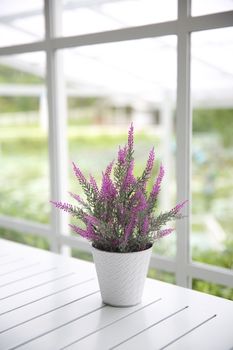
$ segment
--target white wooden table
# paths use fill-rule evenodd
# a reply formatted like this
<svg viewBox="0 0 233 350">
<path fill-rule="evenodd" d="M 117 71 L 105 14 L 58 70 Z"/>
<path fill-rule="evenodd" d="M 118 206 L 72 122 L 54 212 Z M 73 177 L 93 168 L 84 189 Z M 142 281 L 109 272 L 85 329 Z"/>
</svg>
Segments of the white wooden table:
<svg viewBox="0 0 233 350">
<path fill-rule="evenodd" d="M 128 308 L 115 308 L 107 306 L 102 303 L 93 264 L 70 258 L 66 258 L 44 251 L 0 239 L 0 350 L 10 349 L 31 350 L 81 349 L 102 350 L 106 349 L 133 350 L 151 349 L 186 350 L 218 350 L 229 350 L 233 348 L 233 302 L 153 280 L 147 278 L 142 304 Z"/>
</svg>

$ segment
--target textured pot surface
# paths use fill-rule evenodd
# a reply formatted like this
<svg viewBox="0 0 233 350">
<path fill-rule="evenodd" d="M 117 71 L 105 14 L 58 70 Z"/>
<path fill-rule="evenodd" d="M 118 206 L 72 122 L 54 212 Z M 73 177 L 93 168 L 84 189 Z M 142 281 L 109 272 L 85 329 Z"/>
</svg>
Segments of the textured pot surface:
<svg viewBox="0 0 233 350">
<path fill-rule="evenodd" d="M 96 270 L 100 287 L 101 295 L 104 303 L 114 306 L 123 307 L 136 305 L 141 302 L 141 299 L 150 259 L 152 251 L 152 247 L 144 251 L 129 253 L 114 253 L 102 251 L 92 247 L 93 258 L 95 263 Z"/>
</svg>

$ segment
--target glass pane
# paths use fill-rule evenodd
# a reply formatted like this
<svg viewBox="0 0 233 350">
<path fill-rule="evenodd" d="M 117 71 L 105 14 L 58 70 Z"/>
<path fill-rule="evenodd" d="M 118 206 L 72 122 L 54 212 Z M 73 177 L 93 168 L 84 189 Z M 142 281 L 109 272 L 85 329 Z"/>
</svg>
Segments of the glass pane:
<svg viewBox="0 0 233 350">
<path fill-rule="evenodd" d="M 223 286 L 218 284 L 208 283 L 207 282 L 202 280 L 194 279 L 192 284 L 192 288 L 199 291 L 217 296 L 232 300 L 233 300 L 233 288 Z"/>
<path fill-rule="evenodd" d="M 0 7 L 0 46 L 9 46 L 11 45 L 39 41 L 44 38 L 44 27 L 43 4 L 43 0 L 24 1 L 10 0 L 1 0 Z"/>
<path fill-rule="evenodd" d="M 166 170 L 166 174 L 161 192 L 159 208 L 164 211 L 174 206 L 176 196 L 175 183 L 175 163 L 174 158 L 175 146 L 174 123 L 173 113 L 174 115 L 176 88 L 176 36 L 153 39 L 149 39 L 84 47 L 65 51 L 64 55 L 68 108 L 68 129 L 70 161 L 75 161 L 87 176 L 91 173 L 96 177 L 99 185 L 102 176 L 102 172 L 108 163 L 116 157 L 119 145 L 125 145 L 129 123 L 133 120 L 135 128 L 135 175 L 141 174 L 151 147 L 155 144 L 156 156 L 156 166 L 153 176 L 156 177 L 161 159 Z M 155 252 L 171 256 L 175 254 L 175 234 L 155 245 Z M 71 170 L 70 175 L 70 187 L 75 194 L 81 191 Z M 125 52 L 122 56 L 116 54 L 120 52 Z"/>
<path fill-rule="evenodd" d="M 233 10 L 233 4 L 232 0 L 204 0 L 206 1 L 200 0 L 193 0 L 191 1 L 192 5 L 192 16 L 206 15 L 207 14 L 215 13 Z"/>
<path fill-rule="evenodd" d="M 90 0 L 81 2 L 78 0 L 63 0 L 63 36 L 86 34 L 129 27 L 149 24 L 173 20 L 177 18 L 177 0 L 172 0 L 155 1 L 153 0 L 113 0 L 115 1 L 107 0 Z"/>
<path fill-rule="evenodd" d="M 1 107 L 0 118 L 0 156 L 1 160 L 0 183 L 0 214 L 33 220 L 45 223 L 49 221 L 50 208 L 49 201 L 48 151 L 47 142 L 47 115 L 46 92 L 44 84 L 45 66 L 45 57 L 43 53 L 34 53 L 4 57 L 0 59 L 0 103 Z"/>
<path fill-rule="evenodd" d="M 89 253 L 76 249 L 72 249 L 72 254 L 71 252 L 72 257 L 83 260 L 93 262 L 93 258 L 91 253 Z"/>
<path fill-rule="evenodd" d="M 0 238 L 9 240 L 24 244 L 38 248 L 48 250 L 50 249 L 48 240 L 46 238 L 31 234 L 25 234 L 18 232 L 17 231 L 8 229 L 0 228 Z"/>
<path fill-rule="evenodd" d="M 150 268 L 148 272 L 147 277 L 151 278 L 165 282 L 175 284 L 176 282 L 175 278 L 175 274 L 173 273 L 166 272 L 152 268 Z"/>
<path fill-rule="evenodd" d="M 233 238 L 232 234 L 233 220 L 232 212 L 233 188 L 232 176 L 233 168 L 233 140 L 232 135 L 233 123 L 233 27 L 192 34 L 192 94 L 193 116 L 193 156 L 192 179 L 193 210 L 192 225 L 192 253 L 193 259 L 215 265 L 223 266 L 229 268 L 233 268 Z"/>
</svg>

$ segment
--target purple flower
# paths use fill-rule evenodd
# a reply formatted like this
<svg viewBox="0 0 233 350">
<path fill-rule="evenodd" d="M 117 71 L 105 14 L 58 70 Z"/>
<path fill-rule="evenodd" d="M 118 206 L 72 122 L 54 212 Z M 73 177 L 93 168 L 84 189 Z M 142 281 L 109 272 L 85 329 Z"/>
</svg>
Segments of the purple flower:
<svg viewBox="0 0 233 350">
<path fill-rule="evenodd" d="M 88 238 L 88 234 L 86 230 L 84 230 L 79 227 L 75 225 L 69 224 L 69 225 L 74 232 L 80 235 L 84 238 Z"/>
<path fill-rule="evenodd" d="M 189 200 L 186 200 L 176 205 L 172 210 L 172 211 L 174 214 L 178 214 L 180 211 L 188 201 Z"/>
<path fill-rule="evenodd" d="M 70 195 L 72 197 L 77 201 L 84 206 L 86 206 L 86 204 L 80 196 L 71 192 L 68 192 Z"/>
<path fill-rule="evenodd" d="M 66 203 L 63 203 L 59 201 L 55 202 L 54 201 L 50 201 L 51 203 L 55 205 L 55 207 L 60 209 L 66 212 L 71 213 L 74 211 L 74 207 L 70 204 Z"/>
<path fill-rule="evenodd" d="M 124 165 L 126 161 L 127 150 L 126 145 L 122 150 L 119 146 L 118 156 L 118 160 L 119 164 Z"/>
<path fill-rule="evenodd" d="M 146 172 L 149 176 L 153 168 L 155 156 L 154 147 L 153 147 L 150 152 L 149 155 L 149 156 L 146 167 Z"/>
<path fill-rule="evenodd" d="M 96 195 L 100 194 L 99 193 L 99 191 L 96 181 L 92 175 L 90 175 L 90 184 L 92 187 Z"/>
<path fill-rule="evenodd" d="M 132 122 L 128 133 L 128 146 L 129 150 L 133 150 L 134 140 L 134 129 L 133 124 Z"/>
<path fill-rule="evenodd" d="M 143 224 L 141 230 L 142 235 L 146 235 L 148 233 L 149 229 L 149 220 L 147 216 L 144 218 Z"/>
<path fill-rule="evenodd" d="M 141 190 L 138 190 L 133 197 L 133 201 L 131 204 L 130 220 L 125 229 L 125 241 L 127 241 L 129 237 L 130 236 L 131 236 L 137 224 L 138 220 L 138 215 L 147 208 L 147 204 L 145 196 Z"/>
<path fill-rule="evenodd" d="M 170 228 L 168 229 L 166 229 L 158 231 L 158 232 L 155 237 L 157 239 L 161 238 L 168 235 L 175 230 Z"/>
<path fill-rule="evenodd" d="M 106 167 L 105 174 L 107 177 L 110 177 L 114 162 L 113 160 L 111 163 L 110 161 L 110 164 Z"/>
<path fill-rule="evenodd" d="M 135 183 L 136 180 L 133 174 L 134 165 L 134 161 L 133 160 L 131 161 L 124 178 L 122 185 L 122 189 L 125 190 Z"/>
<path fill-rule="evenodd" d="M 102 181 L 102 185 L 100 193 L 100 198 L 103 199 L 114 199 L 117 193 L 116 187 L 115 186 L 110 178 L 110 177 L 105 174 L 103 174 Z"/>
<path fill-rule="evenodd" d="M 136 203 L 136 206 L 134 207 L 137 212 L 146 210 L 147 208 L 147 202 L 146 198 L 144 194 L 141 190 L 138 190 L 133 197 L 133 201 L 134 199 Z"/>
<path fill-rule="evenodd" d="M 124 238 L 126 242 L 128 239 L 132 234 L 136 226 L 137 222 L 137 212 L 132 212 L 130 221 L 126 227 L 124 233 Z"/>
<path fill-rule="evenodd" d="M 152 191 L 150 195 L 150 197 L 156 198 L 156 197 L 158 194 L 160 190 L 161 183 L 164 175 L 164 169 L 162 165 L 161 164 L 158 176 L 154 185 L 152 189 Z"/>
<path fill-rule="evenodd" d="M 86 219 L 87 223 L 93 225 L 97 225 L 99 224 L 99 220 L 95 217 L 89 214 L 84 214 L 84 218 Z"/>
<path fill-rule="evenodd" d="M 98 239 L 98 235 L 97 237 L 92 226 L 90 225 L 88 225 L 86 230 L 82 229 L 79 227 L 75 225 L 69 224 L 69 225 L 74 232 L 80 235 L 84 238 L 91 240 L 95 240 Z"/>
<path fill-rule="evenodd" d="M 74 162 L 72 162 L 73 165 L 73 169 L 76 176 L 80 184 L 82 185 L 87 183 L 87 181 L 85 177 L 82 173 L 80 169 L 76 166 Z"/>
</svg>

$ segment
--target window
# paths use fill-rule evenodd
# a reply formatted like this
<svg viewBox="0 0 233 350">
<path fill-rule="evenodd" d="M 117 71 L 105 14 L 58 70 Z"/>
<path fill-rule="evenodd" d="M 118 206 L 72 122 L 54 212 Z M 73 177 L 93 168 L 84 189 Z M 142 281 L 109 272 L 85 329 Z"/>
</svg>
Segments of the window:
<svg viewBox="0 0 233 350">
<path fill-rule="evenodd" d="M 20 2 L 16 0 L 2 0 L 0 10 L 0 30 L 1 34 L 0 41 L 0 46 L 8 46 L 18 44 L 28 43 L 33 42 L 44 39 L 44 27 L 43 4 L 43 0 L 35 0 L 28 3 L 24 2 Z"/>
<path fill-rule="evenodd" d="M 231 269 L 233 261 L 232 229 L 233 225 L 233 218 L 230 211 L 233 194 L 233 190 L 231 174 L 233 170 L 232 154 L 233 150 L 232 134 L 233 126 L 233 71 L 231 63 L 233 59 L 233 27 L 198 32 L 192 34 L 192 44 L 191 91 L 193 112 L 192 173 L 192 195 L 193 199 L 192 214 L 192 232 L 191 239 L 193 260 L 221 266 Z"/>
<path fill-rule="evenodd" d="M 226 0 L 222 1 L 218 0 L 205 0 L 205 2 L 204 2 L 200 0 L 192 0 L 192 15 L 195 16 L 204 15 L 214 13 L 219 13 L 227 11 L 233 10 L 233 4 L 231 0 Z"/>
<path fill-rule="evenodd" d="M 44 52 L 38 52 L 34 53 L 27 53 L 2 57 L 0 61 L 1 83 L 0 97 L 1 111 L 0 121 L 1 131 L 1 157 L 0 192 L 1 200 L 0 209 L 2 214 L 37 221 L 43 223 L 48 223 L 50 219 L 49 193 L 48 153 L 47 138 L 48 120 L 46 91 L 45 86 L 45 56 Z"/>
<path fill-rule="evenodd" d="M 62 31 L 64 36 L 76 35 L 100 32 L 104 31 L 137 26 L 141 25 L 164 22 L 177 19 L 177 0 L 165 0 L 158 2 L 151 0 L 123 0 L 108 1 L 102 0 L 93 0 L 81 2 L 78 0 L 62 0 L 63 9 L 62 12 Z"/>
<path fill-rule="evenodd" d="M 132 119 L 139 131 L 136 136 L 144 155 L 150 144 L 155 144 L 167 167 L 166 191 L 161 194 L 161 207 L 165 209 L 179 200 L 189 199 L 190 212 L 184 220 L 176 223 L 176 235 L 155 246 L 150 268 L 158 272 L 161 278 L 174 281 L 179 285 L 210 292 L 233 299 L 233 265 L 232 216 L 229 208 L 232 201 L 233 189 L 231 180 L 232 158 L 232 145 L 231 128 L 233 117 L 233 84 L 232 75 L 233 47 L 232 6 L 230 1 L 201 2 L 197 0 L 188 0 L 158 2 L 150 1 L 130 1 L 106 0 L 81 2 L 77 1 L 44 1 L 44 8 L 41 0 L 18 7 L 18 1 L 8 0 L 1 3 L 0 25 L 1 29 L 0 50 L 0 131 L 1 181 L 0 228 L 0 236 L 33 244 L 59 252 L 65 247 L 71 248 L 74 255 L 82 256 L 90 251 L 90 245 L 67 231 L 68 218 L 50 206 L 49 199 L 66 200 L 67 191 L 74 188 L 73 178 L 68 170 L 71 159 L 75 160 L 88 172 L 99 172 L 112 157 L 112 151 L 121 141 L 127 126 Z M 103 134 L 111 145 L 107 151 L 103 141 Z M 95 163 L 100 152 L 106 156 L 98 160 L 98 170 Z M 138 149 L 139 164 L 144 162 Z M 90 145 L 94 146 L 95 152 L 90 153 Z"/>
</svg>

